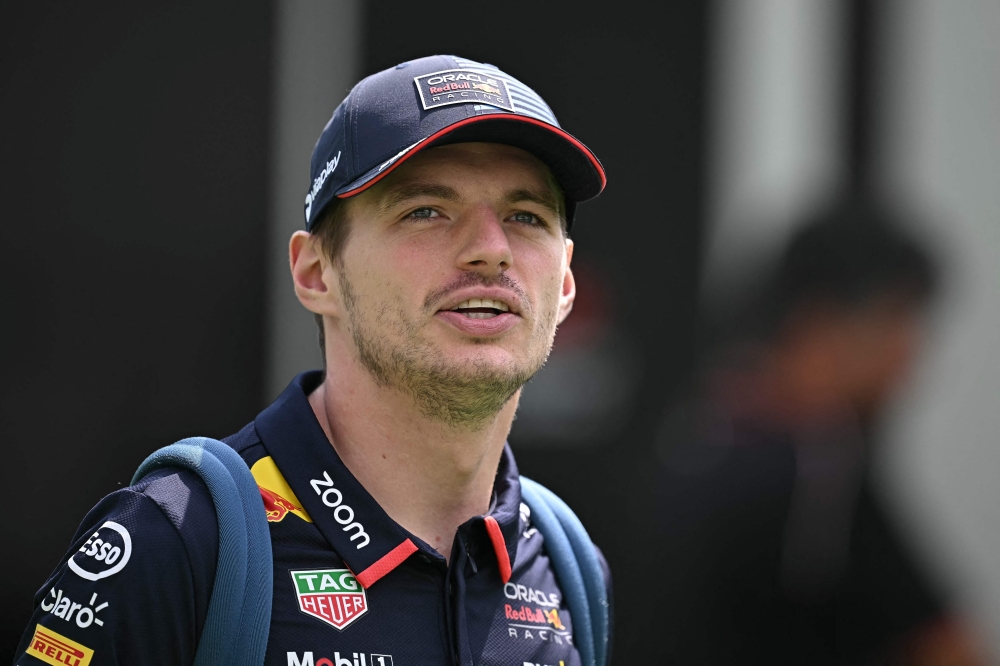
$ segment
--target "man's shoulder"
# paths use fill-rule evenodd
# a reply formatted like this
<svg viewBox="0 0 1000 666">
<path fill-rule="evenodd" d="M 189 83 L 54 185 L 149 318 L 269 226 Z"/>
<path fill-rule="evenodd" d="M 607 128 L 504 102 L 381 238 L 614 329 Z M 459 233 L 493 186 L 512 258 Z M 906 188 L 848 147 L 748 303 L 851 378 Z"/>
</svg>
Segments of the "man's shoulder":
<svg viewBox="0 0 1000 666">
<path fill-rule="evenodd" d="M 253 420 L 239 431 L 220 440 L 236 451 L 250 467 L 262 458 L 268 455 Z"/>
<path fill-rule="evenodd" d="M 573 633 L 573 620 L 566 590 L 558 578 L 554 561 L 544 532 L 540 531 L 528 506 L 522 503 L 518 527 L 517 553 L 510 581 L 504 585 L 504 595 L 510 602 L 504 607 L 506 620 L 515 620 L 508 623 L 509 636 L 525 639 L 538 634 L 539 629 L 552 633 L 552 640 L 562 640 Z M 608 605 L 608 655 L 611 651 L 610 637 L 613 632 L 614 612 L 612 572 L 601 549 L 591 541 L 601 572 L 581 571 L 584 575 L 602 576 Z M 532 630 L 527 628 L 533 618 L 540 624 Z"/>
<path fill-rule="evenodd" d="M 121 570 L 123 580 L 153 569 L 165 559 L 182 559 L 188 563 L 188 570 L 199 583 L 210 584 L 214 574 L 218 548 L 218 523 L 211 496 L 200 476 L 188 470 L 176 468 L 162 468 L 148 475 L 135 485 L 115 491 L 104 497 L 84 518 L 62 563 L 80 577 L 95 581 L 111 577 Z M 52 577 L 58 576 L 62 570 L 61 565 Z M 48 583 L 39 593 L 44 593 Z"/>
<path fill-rule="evenodd" d="M 219 527 L 214 501 L 203 479 L 195 472 L 185 468 L 166 467 L 153 471 L 135 484 L 104 496 L 84 518 L 65 555 L 35 597 L 35 610 L 18 654 L 30 655 L 38 631 L 78 643 L 94 654 L 95 663 L 190 663 L 205 619 L 214 583 L 219 547 Z M 249 467 L 267 454 L 252 423 L 222 441 L 238 452 Z"/>
<path fill-rule="evenodd" d="M 195 472 L 180 468 L 164 468 L 154 472 L 126 490 L 135 495 L 140 502 L 148 500 L 162 513 L 184 546 L 193 567 L 202 568 L 211 565 L 214 570 L 218 546 L 218 522 L 213 500 L 203 480 Z M 162 522 L 155 528 L 154 524 L 136 525 L 132 528 L 143 534 L 164 529 Z"/>
<path fill-rule="evenodd" d="M 75 642 L 83 652 L 93 654 L 94 663 L 190 663 L 207 610 L 214 579 L 218 547 L 217 521 L 211 497 L 201 478 L 188 470 L 165 468 L 153 472 L 137 484 L 108 494 L 86 515 L 61 562 L 36 595 L 35 610 L 18 651 L 27 664 L 46 640 Z"/>
<path fill-rule="evenodd" d="M 222 441 L 243 456 L 248 452 L 261 445 L 261 439 L 256 428 L 255 422 L 253 420 L 235 433 L 226 437 L 222 438 Z"/>
<path fill-rule="evenodd" d="M 147 500 L 161 512 L 183 541 L 215 541 L 212 537 L 218 534 L 218 524 L 213 500 L 205 483 L 197 473 L 187 468 L 164 467 L 147 475 L 136 484 L 109 494 L 93 509 L 84 523 L 96 521 L 95 514 L 114 514 L 129 511 L 125 508 L 131 501 L 141 503 Z M 252 421 L 239 431 L 220 440 L 236 451 L 250 466 L 266 453 Z M 152 525 L 137 525 L 135 529 L 163 529 L 162 522 Z"/>
<path fill-rule="evenodd" d="M 130 507 L 147 503 L 158 510 L 183 544 L 194 568 L 208 566 L 200 561 L 211 562 L 213 571 L 218 549 L 218 521 L 213 499 L 203 479 L 195 472 L 186 468 L 165 467 L 150 473 L 136 484 L 110 494 L 95 507 L 84 523 L 97 524 L 100 520 L 120 516 L 128 523 L 132 511 Z M 266 453 L 252 421 L 239 431 L 221 440 L 240 454 L 249 467 Z M 149 539 L 156 539 L 156 533 L 167 529 L 162 521 L 150 521 L 131 525 L 131 529 Z"/>
<path fill-rule="evenodd" d="M 545 543 L 545 535 L 538 528 L 532 518 L 530 508 L 522 503 L 519 525 L 516 564 L 514 568 L 515 572 L 529 577 L 554 573 L 548 550 Z M 599 563 L 609 597 L 612 590 L 612 572 L 604 554 L 596 543 L 591 542 Z"/>
</svg>

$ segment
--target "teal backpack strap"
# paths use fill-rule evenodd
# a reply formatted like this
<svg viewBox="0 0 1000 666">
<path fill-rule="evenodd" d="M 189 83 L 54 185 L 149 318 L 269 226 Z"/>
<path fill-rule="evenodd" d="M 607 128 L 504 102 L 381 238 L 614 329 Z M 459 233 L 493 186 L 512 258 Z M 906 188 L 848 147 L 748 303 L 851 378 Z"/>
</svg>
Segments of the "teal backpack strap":
<svg viewBox="0 0 1000 666">
<path fill-rule="evenodd" d="M 132 480 L 132 486 L 154 470 L 165 467 L 184 468 L 197 473 L 205 483 L 214 502 L 219 525 L 219 545 L 216 575 L 205 623 L 194 661 L 195 666 L 209 666 L 213 664 L 235 664 L 261 666 L 264 662 L 270 622 L 273 585 L 273 569 L 270 535 L 264 507 L 257 485 L 245 462 L 233 449 L 221 442 L 207 438 L 188 438 L 154 452 L 139 467 Z"/>
<path fill-rule="evenodd" d="M 574 632 L 574 642 L 578 649 L 584 666 L 606 666 L 610 625 L 607 592 L 604 574 L 592 542 L 582 524 L 569 507 L 556 495 L 539 483 L 520 476 L 522 497 L 530 509 L 533 522 L 545 538 L 546 548 L 558 577 L 572 616 Z"/>
</svg>

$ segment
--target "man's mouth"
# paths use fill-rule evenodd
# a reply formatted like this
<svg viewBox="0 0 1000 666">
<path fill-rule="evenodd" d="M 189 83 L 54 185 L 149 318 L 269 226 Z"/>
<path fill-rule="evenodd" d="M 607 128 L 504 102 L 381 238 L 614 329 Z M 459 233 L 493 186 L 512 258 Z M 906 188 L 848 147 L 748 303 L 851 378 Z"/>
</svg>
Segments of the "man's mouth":
<svg viewBox="0 0 1000 666">
<path fill-rule="evenodd" d="M 507 304 L 499 300 L 474 298 L 463 301 L 450 310 L 461 314 L 469 318 L 480 319 L 488 319 L 493 318 L 511 310 Z"/>
</svg>

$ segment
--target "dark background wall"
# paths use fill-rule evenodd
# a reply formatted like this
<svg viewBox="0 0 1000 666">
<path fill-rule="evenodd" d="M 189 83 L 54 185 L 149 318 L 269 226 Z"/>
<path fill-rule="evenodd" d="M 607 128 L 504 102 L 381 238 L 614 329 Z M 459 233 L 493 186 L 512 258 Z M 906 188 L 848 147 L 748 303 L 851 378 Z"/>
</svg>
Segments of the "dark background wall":
<svg viewBox="0 0 1000 666">
<path fill-rule="evenodd" d="M 0 658 L 11 653 L 32 609 L 32 596 L 58 561 L 82 517 L 100 497 L 128 482 L 135 467 L 152 449 L 193 433 L 222 436 L 240 427 L 263 406 L 265 229 L 272 30 L 270 8 L 262 0 L 231 7 L 190 3 L 101 5 L 46 4 L 6 11 L 0 26 L 0 125 L 4 134 L 0 171 L 0 306 L 3 340 L 0 373 L 0 422 L 9 546 L 4 553 Z M 364 74 L 431 52 L 453 53 L 496 64 L 542 92 L 564 126 L 594 149 L 608 168 L 609 188 L 601 198 L 580 208 L 574 234 L 579 265 L 592 267 L 609 302 L 615 329 L 633 342 L 640 361 L 627 423 L 608 438 L 583 448 L 514 445 L 523 472 L 552 486 L 578 510 L 611 563 L 616 578 L 617 658 L 620 664 L 649 657 L 647 640 L 658 628 L 648 582 L 655 573 L 655 546 L 644 536 L 652 492 L 645 480 L 650 444 L 667 399 L 678 388 L 691 363 L 701 220 L 708 13 L 704 3 L 668 3 L 655 8 L 634 0 L 601 6 L 516 0 L 500 5 L 388 0 L 364 5 Z"/>
<path fill-rule="evenodd" d="M 268 4 L 260 0 L 227 7 L 214 3 L 23 3 L 6 7 L 0 20 L 0 350 L 0 437 L 6 534 L 0 588 L 0 661 L 8 663 L 33 606 L 32 597 L 58 562 L 85 513 L 104 495 L 127 483 L 139 462 L 153 449 L 192 433 L 226 435 L 253 417 L 260 405 L 263 316 L 263 270 L 270 33 Z"/>
</svg>

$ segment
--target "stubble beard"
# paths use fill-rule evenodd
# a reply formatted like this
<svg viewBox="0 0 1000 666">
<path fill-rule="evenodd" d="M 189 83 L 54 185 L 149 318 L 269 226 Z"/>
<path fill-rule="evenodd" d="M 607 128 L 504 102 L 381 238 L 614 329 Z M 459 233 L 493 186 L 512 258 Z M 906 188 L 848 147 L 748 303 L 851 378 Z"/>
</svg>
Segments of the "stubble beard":
<svg viewBox="0 0 1000 666">
<path fill-rule="evenodd" d="M 516 393 L 544 364 L 552 347 L 557 313 L 553 303 L 542 304 L 543 325 L 534 332 L 528 344 L 529 352 L 537 347 L 540 351 L 520 365 L 514 361 L 502 367 L 477 361 L 459 363 L 448 362 L 439 349 L 421 339 L 416 325 L 406 317 L 401 308 L 388 302 L 379 303 L 370 322 L 363 312 L 346 273 L 343 269 L 340 273 L 340 284 L 352 338 L 358 353 L 358 360 L 379 387 L 397 390 L 409 396 L 423 415 L 458 430 L 480 430 L 491 421 Z M 481 284 L 492 284 L 480 279 Z"/>
</svg>

